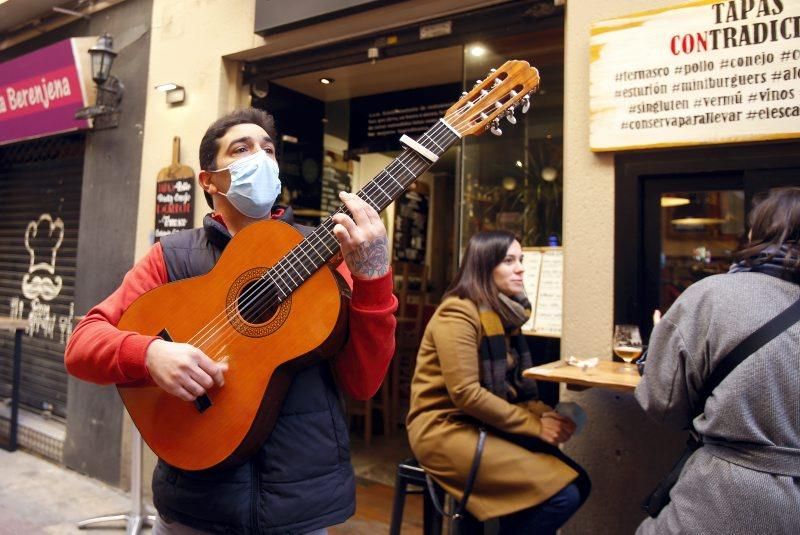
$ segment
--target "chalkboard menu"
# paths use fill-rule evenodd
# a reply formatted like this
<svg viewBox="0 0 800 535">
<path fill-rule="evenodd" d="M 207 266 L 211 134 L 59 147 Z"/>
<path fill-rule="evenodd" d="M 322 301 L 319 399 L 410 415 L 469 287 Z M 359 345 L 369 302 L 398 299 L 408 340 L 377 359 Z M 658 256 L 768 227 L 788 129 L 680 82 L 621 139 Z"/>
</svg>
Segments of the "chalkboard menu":
<svg viewBox="0 0 800 535">
<path fill-rule="evenodd" d="M 393 246 L 394 250 L 394 260 L 423 264 L 425 260 L 425 256 L 427 232 L 429 199 L 427 193 L 419 191 L 407 191 L 397 199 L 395 209 L 395 220 Z"/>
<path fill-rule="evenodd" d="M 320 209 L 322 213 L 327 214 L 333 213 L 342 203 L 339 197 L 339 192 L 344 191 L 351 191 L 352 161 L 344 161 L 343 156 L 332 151 L 326 151 L 325 157 L 323 161 L 321 193 L 321 204 Z"/>
<path fill-rule="evenodd" d="M 161 237 L 186 229 L 193 228 L 194 184 L 194 179 L 171 179 L 157 182 L 155 228 L 154 236 L 157 241 Z"/>
<path fill-rule="evenodd" d="M 532 307 L 532 313 L 530 318 L 522 327 L 523 333 L 533 335 L 555 337 L 560 337 L 562 329 L 563 259 L 563 249 L 559 247 L 529 247 L 523 249 L 523 264 L 524 268 L 523 281 L 527 295 Z"/>
</svg>

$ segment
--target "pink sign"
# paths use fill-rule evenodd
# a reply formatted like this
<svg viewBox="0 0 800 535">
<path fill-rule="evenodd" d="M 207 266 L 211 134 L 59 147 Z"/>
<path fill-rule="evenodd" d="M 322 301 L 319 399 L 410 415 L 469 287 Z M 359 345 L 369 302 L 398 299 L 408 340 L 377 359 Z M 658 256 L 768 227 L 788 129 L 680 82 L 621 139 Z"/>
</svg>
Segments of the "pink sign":
<svg viewBox="0 0 800 535">
<path fill-rule="evenodd" d="M 88 120 L 74 120 L 75 112 L 86 105 L 85 91 L 81 71 L 81 61 L 77 55 L 79 48 L 76 39 L 68 39 L 0 64 L 0 145 L 22 140 L 75 130 L 89 128 Z"/>
</svg>

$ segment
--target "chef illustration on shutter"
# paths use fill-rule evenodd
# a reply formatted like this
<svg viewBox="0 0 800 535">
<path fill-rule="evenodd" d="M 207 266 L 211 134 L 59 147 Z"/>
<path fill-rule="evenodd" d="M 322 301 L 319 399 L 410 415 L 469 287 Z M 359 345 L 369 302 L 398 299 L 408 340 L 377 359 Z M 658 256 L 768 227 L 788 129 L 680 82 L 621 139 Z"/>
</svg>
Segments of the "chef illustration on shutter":
<svg viewBox="0 0 800 535">
<path fill-rule="evenodd" d="M 60 217 L 53 220 L 50 214 L 44 213 L 36 220 L 29 221 L 24 236 L 24 245 L 30 256 L 28 271 L 23 277 L 21 288 L 23 296 L 30 300 L 29 325 L 26 333 L 30 336 L 40 333 L 49 338 L 54 338 L 56 324 L 58 324 L 60 336 L 60 343 L 65 343 L 72 331 L 72 323 L 74 304 L 70 302 L 69 315 L 51 314 L 49 302 L 59 296 L 63 285 L 62 278 L 55 273 L 57 253 L 64 239 L 64 224 Z M 25 301 L 16 297 L 11 299 L 11 316 L 21 318 L 25 315 Z"/>
</svg>

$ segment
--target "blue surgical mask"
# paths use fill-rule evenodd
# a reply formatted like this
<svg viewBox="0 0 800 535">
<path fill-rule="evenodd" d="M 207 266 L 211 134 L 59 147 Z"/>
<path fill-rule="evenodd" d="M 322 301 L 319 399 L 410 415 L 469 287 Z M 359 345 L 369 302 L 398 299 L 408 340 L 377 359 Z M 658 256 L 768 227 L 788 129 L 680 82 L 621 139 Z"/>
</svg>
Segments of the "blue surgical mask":
<svg viewBox="0 0 800 535">
<path fill-rule="evenodd" d="M 230 186 L 227 193 L 220 193 L 228 198 L 232 205 L 245 216 L 256 219 L 261 219 L 271 213 L 272 206 L 281 192 L 281 183 L 279 177 L 279 168 L 277 162 L 268 156 L 264 150 L 259 150 L 253 154 L 235 161 L 231 165 L 218 171 L 228 170 L 230 175 Z"/>
</svg>

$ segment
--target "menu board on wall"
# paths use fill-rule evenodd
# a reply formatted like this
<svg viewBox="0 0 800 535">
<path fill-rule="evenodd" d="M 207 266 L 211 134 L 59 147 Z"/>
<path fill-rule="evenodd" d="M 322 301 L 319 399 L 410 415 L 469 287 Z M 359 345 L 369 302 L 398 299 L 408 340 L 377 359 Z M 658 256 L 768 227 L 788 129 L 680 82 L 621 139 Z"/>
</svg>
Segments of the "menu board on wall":
<svg viewBox="0 0 800 535">
<path fill-rule="evenodd" d="M 194 183 L 193 179 L 171 179 L 157 182 L 155 230 L 154 234 L 156 241 L 164 236 L 193 227 Z"/>
<path fill-rule="evenodd" d="M 743 1 L 696 0 L 692 2 L 595 23 L 591 29 L 590 106 L 591 150 L 602 151 L 797 138 L 800 132 L 800 1 L 773 0 Z"/>
<path fill-rule="evenodd" d="M 393 244 L 394 252 L 394 260 L 424 264 L 426 247 L 429 203 L 427 194 L 422 191 L 407 191 L 396 200 Z"/>
<path fill-rule="evenodd" d="M 345 191 L 351 192 L 352 161 L 345 161 L 340 153 L 327 149 L 323 163 L 321 186 L 321 196 L 320 215 L 325 216 L 332 213 L 342 204 L 338 192 Z"/>
<path fill-rule="evenodd" d="M 526 292 L 531 303 L 532 311 L 530 319 L 521 327 L 524 334 L 555 337 L 560 337 L 562 328 L 563 256 L 563 249 L 559 247 L 531 247 L 523 249 L 523 264 L 525 269 L 523 279 Z"/>
</svg>

